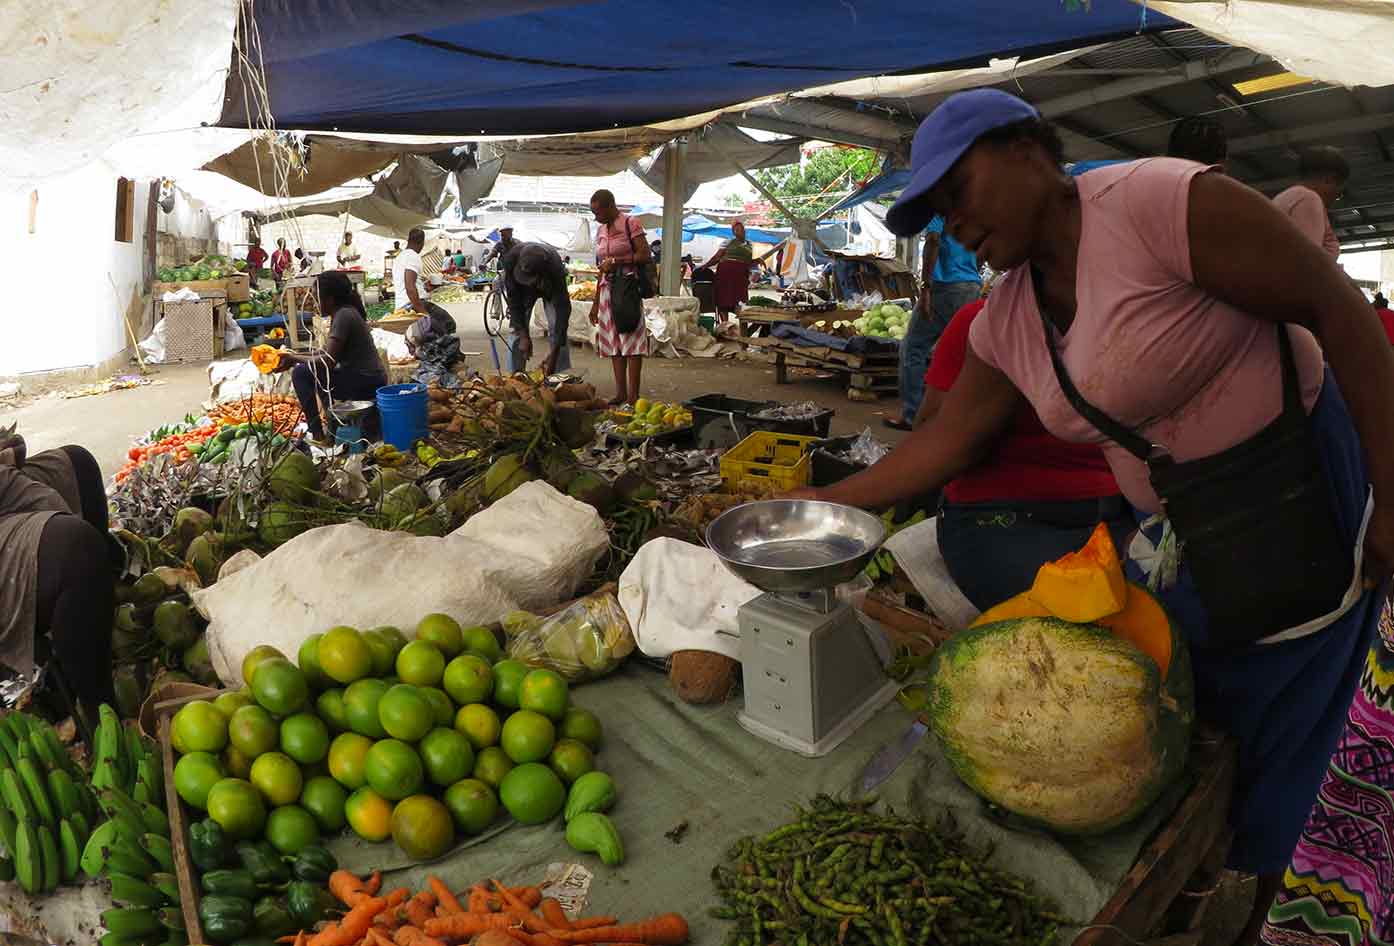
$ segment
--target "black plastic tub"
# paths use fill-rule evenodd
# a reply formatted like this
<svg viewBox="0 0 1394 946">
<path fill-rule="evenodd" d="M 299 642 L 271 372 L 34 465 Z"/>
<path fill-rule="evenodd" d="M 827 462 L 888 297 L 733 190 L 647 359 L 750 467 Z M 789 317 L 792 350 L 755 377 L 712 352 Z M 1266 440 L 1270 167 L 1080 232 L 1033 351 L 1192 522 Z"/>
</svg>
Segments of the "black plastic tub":
<svg viewBox="0 0 1394 946">
<path fill-rule="evenodd" d="M 693 427 L 697 445 L 704 449 L 728 449 L 756 431 L 767 431 L 805 436 L 827 437 L 835 411 L 826 410 L 810 418 L 791 420 L 753 418 L 751 414 L 780 406 L 778 401 L 755 401 L 714 393 L 700 396 L 686 401 L 684 405 L 693 414 Z"/>
</svg>

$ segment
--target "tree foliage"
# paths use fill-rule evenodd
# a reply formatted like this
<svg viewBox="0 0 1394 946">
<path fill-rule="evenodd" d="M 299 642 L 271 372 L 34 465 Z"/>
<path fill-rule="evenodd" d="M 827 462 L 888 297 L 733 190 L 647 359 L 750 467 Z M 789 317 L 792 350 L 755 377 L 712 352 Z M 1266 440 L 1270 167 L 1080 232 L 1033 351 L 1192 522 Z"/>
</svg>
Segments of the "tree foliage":
<svg viewBox="0 0 1394 946">
<path fill-rule="evenodd" d="M 806 219 L 815 217 L 832 205 L 864 179 L 874 175 L 880 166 L 881 157 L 876 150 L 830 147 L 817 150 L 801 163 L 754 171 L 752 176 L 782 201 L 791 211 Z M 787 222 L 786 216 L 775 207 L 771 213 L 782 222 Z"/>
</svg>

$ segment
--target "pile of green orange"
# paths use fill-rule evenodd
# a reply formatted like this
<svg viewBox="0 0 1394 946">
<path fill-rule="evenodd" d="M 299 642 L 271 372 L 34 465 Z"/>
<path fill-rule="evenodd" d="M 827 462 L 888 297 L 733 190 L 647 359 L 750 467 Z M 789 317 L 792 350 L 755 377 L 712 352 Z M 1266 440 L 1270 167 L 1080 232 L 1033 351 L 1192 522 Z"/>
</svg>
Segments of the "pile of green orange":
<svg viewBox="0 0 1394 946">
<path fill-rule="evenodd" d="M 179 753 L 174 782 L 182 800 L 213 818 L 232 839 L 264 838 L 286 856 L 346 826 L 368 841 L 391 838 L 412 858 L 431 859 L 451 848 L 458 833 L 480 834 L 496 820 L 500 806 L 519 823 L 542 823 L 558 815 L 566 802 L 567 786 L 594 768 L 594 752 L 601 742 L 601 724 L 591 712 L 570 706 L 567 684 L 560 675 L 505 658 L 495 634 L 483 626 L 464 629 L 446 614 L 423 618 L 412 642 L 391 626 L 365 631 L 340 626 L 305 640 L 294 663 L 269 645 L 255 648 L 243 661 L 244 688 L 183 706 L 172 721 L 172 742 Z"/>
</svg>

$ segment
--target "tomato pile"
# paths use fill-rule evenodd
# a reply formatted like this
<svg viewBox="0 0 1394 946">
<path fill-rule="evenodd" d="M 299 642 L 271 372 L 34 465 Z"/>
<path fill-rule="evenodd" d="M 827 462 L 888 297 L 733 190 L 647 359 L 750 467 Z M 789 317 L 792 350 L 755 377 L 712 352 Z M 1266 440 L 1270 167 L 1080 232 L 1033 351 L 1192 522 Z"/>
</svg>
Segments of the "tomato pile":
<svg viewBox="0 0 1394 946">
<path fill-rule="evenodd" d="M 115 481 L 119 483 L 124 481 L 134 470 L 155 456 L 171 454 L 176 462 L 183 463 L 194 457 L 189 447 L 205 445 L 218 432 L 219 426 L 216 422 L 196 427 L 186 432 L 170 434 L 152 443 L 132 447 L 128 452 L 128 462 L 115 474 Z"/>
</svg>

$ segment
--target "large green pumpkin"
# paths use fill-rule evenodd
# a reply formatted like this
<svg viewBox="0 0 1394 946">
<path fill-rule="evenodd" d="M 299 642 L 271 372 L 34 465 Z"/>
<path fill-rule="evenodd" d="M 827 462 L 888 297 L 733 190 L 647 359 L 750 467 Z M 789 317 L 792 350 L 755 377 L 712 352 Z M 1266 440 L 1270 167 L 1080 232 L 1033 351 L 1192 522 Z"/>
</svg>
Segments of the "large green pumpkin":
<svg viewBox="0 0 1394 946">
<path fill-rule="evenodd" d="M 975 792 L 1003 808 L 1060 834 L 1097 834 L 1129 822 L 1142 813 L 1184 770 L 1194 712 L 1193 680 L 1186 648 L 1168 619 L 1172 648 L 1165 676 L 1154 659 L 1114 631 L 1098 625 L 1073 623 L 1050 616 L 1027 615 L 971 627 L 937 649 L 930 668 L 927 718 L 956 774 Z M 1129 595 L 1150 595 L 1139 586 L 1129 585 Z"/>
</svg>

